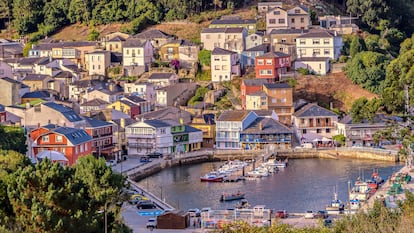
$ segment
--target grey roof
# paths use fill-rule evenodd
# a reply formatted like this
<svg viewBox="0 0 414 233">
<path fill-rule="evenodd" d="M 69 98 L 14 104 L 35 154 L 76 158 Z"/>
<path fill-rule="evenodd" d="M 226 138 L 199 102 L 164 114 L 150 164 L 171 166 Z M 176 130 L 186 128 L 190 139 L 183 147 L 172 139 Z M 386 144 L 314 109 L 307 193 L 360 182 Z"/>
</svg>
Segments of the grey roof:
<svg viewBox="0 0 414 233">
<path fill-rule="evenodd" d="M 167 127 L 168 127 L 171 125 L 161 120 L 153 119 L 150 120 L 144 120 L 145 123 L 152 126 L 156 128 Z"/>
<path fill-rule="evenodd" d="M 65 42 L 49 43 L 41 43 L 37 45 L 34 46 L 33 50 L 52 50 L 52 48 L 69 48 L 80 47 L 95 46 L 96 44 L 96 42 L 84 41 L 63 41 Z"/>
<path fill-rule="evenodd" d="M 272 58 L 285 57 L 289 57 L 290 55 L 280 52 L 270 52 L 266 53 L 262 55 L 255 57 L 258 58 Z"/>
<path fill-rule="evenodd" d="M 240 27 L 231 28 L 233 27 L 229 27 L 227 28 L 206 28 L 202 29 L 201 33 L 241 33 L 245 30 L 247 29 Z"/>
<path fill-rule="evenodd" d="M 264 83 L 266 84 L 262 84 L 267 88 L 269 89 L 280 88 L 291 88 L 289 84 L 287 83 Z"/>
<path fill-rule="evenodd" d="M 131 118 L 124 118 L 125 123 L 125 127 L 130 125 L 136 123 L 137 121 Z M 121 124 L 121 120 L 119 119 L 113 119 L 112 122 L 114 122 L 120 129 Z"/>
<path fill-rule="evenodd" d="M 82 120 L 82 119 L 75 111 L 70 108 L 63 105 L 52 102 L 45 102 L 47 103 L 42 103 L 42 104 L 59 112 L 63 115 L 65 116 L 65 118 L 71 122 L 83 121 Z"/>
<path fill-rule="evenodd" d="M 247 51 L 260 51 L 267 52 L 268 50 L 268 44 L 260 44 L 260 45 L 244 50 Z"/>
<path fill-rule="evenodd" d="M 335 113 L 329 110 L 319 106 L 317 104 L 313 103 L 306 105 L 294 113 L 293 115 L 297 117 L 309 117 L 322 116 L 326 117 L 331 116 L 337 116 Z"/>
<path fill-rule="evenodd" d="M 100 50 L 95 50 L 91 52 L 86 53 L 89 54 L 110 54 L 111 52 L 112 51 Z"/>
<path fill-rule="evenodd" d="M 72 73 L 68 71 L 61 71 L 55 75 L 54 78 L 58 79 L 62 79 L 71 78 L 73 77 Z"/>
<path fill-rule="evenodd" d="M 91 87 L 96 88 L 101 88 L 105 87 L 106 82 L 105 81 L 97 80 L 79 80 L 75 81 L 71 84 L 77 86 L 79 88 L 87 88 Z"/>
<path fill-rule="evenodd" d="M 298 58 L 294 61 L 302 61 L 306 62 L 317 61 L 326 61 L 330 59 L 329 57 L 301 57 L 299 58 Z"/>
<path fill-rule="evenodd" d="M 31 92 L 28 92 L 24 94 L 21 98 L 49 98 L 50 96 L 50 94 L 46 91 L 35 91 Z"/>
<path fill-rule="evenodd" d="M 179 44 L 181 46 L 199 46 L 193 42 L 187 40 L 179 39 L 177 40 L 173 40 L 169 42 L 162 46 L 165 46 L 171 44 Z"/>
<path fill-rule="evenodd" d="M 178 117 L 183 118 L 185 124 L 186 123 L 191 123 L 191 115 L 188 111 L 182 110 L 176 107 L 171 106 L 167 106 L 158 110 L 145 113 L 144 113 L 139 116 L 145 119 L 155 119 L 164 120 L 173 119 L 177 121 Z"/>
<path fill-rule="evenodd" d="M 63 67 L 64 67 L 71 70 L 75 72 L 81 72 L 86 71 L 80 68 L 76 65 L 63 65 Z"/>
<path fill-rule="evenodd" d="M 130 107 L 134 107 L 137 106 L 137 105 L 129 101 L 121 99 L 120 101 L 119 99 L 120 102 Z"/>
<path fill-rule="evenodd" d="M 315 31 L 310 31 L 307 33 L 301 34 L 303 35 L 298 36 L 298 38 L 330 38 L 335 37 L 335 32 L 327 30 L 313 30 Z"/>
<path fill-rule="evenodd" d="M 46 58 L 36 57 L 23 57 L 25 58 L 20 58 L 18 61 L 19 64 L 22 65 L 32 65 L 36 63 L 36 65 L 38 61 L 45 59 Z"/>
<path fill-rule="evenodd" d="M 250 112 L 251 111 L 245 110 L 231 110 L 233 111 L 228 110 L 223 112 L 222 112 L 217 121 L 241 121 L 247 117 L 247 116 Z"/>
<path fill-rule="evenodd" d="M 107 42 L 122 42 L 126 40 L 126 39 L 120 36 L 116 36 L 112 38 Z"/>
<path fill-rule="evenodd" d="M 217 47 L 216 46 L 212 52 L 212 55 L 228 55 L 235 54 L 236 52 L 224 49 Z"/>
<path fill-rule="evenodd" d="M 271 30 L 270 34 L 298 34 L 307 33 L 310 31 L 307 29 L 274 29 L 272 30 Z"/>
<path fill-rule="evenodd" d="M 16 80 L 6 77 L 3 78 L 1 78 L 1 79 L 10 83 L 19 84 L 21 83 Z"/>
<path fill-rule="evenodd" d="M 260 96 L 264 97 L 268 95 L 262 90 L 258 90 L 260 91 L 257 91 L 253 93 L 248 94 L 246 95 L 253 96 Z"/>
<path fill-rule="evenodd" d="M 249 86 L 261 86 L 266 83 L 269 83 L 270 81 L 269 79 L 259 78 L 257 79 L 244 79 L 243 81 L 244 85 Z"/>
<path fill-rule="evenodd" d="M 255 24 L 256 22 L 256 20 L 254 19 L 220 19 L 218 20 L 213 20 L 210 25 L 217 25 L 234 24 Z"/>
<path fill-rule="evenodd" d="M 85 119 L 86 124 L 86 128 L 96 128 L 101 127 L 108 126 L 112 125 L 112 123 L 105 121 L 100 120 L 88 117 L 83 117 L 83 119 Z"/>
<path fill-rule="evenodd" d="M 373 123 L 368 120 L 364 118 L 360 123 L 354 123 L 352 119 L 352 117 L 349 113 L 349 115 L 347 115 L 338 122 L 339 123 L 345 124 L 364 125 L 362 124 L 369 125 L 375 125 L 373 124 L 380 125 L 385 125 L 389 123 L 390 122 L 403 122 L 403 119 L 397 116 L 389 116 L 382 114 L 377 114 L 374 116 Z"/>
<path fill-rule="evenodd" d="M 146 40 L 137 39 L 133 38 L 128 38 L 123 44 L 123 48 L 130 48 L 143 47 L 145 45 L 146 41 Z"/>
<path fill-rule="evenodd" d="M 22 80 L 25 81 L 42 81 L 46 79 L 46 78 L 50 78 L 50 76 L 49 75 L 37 74 L 29 74 Z"/>
<path fill-rule="evenodd" d="M 92 99 L 92 100 L 85 102 L 79 105 L 84 106 L 97 106 L 110 104 L 108 102 L 101 99 Z"/>
<path fill-rule="evenodd" d="M 258 117 L 265 117 L 272 116 L 272 115 L 274 111 L 272 110 L 253 110 L 253 112 L 255 112 Z"/>
<path fill-rule="evenodd" d="M 276 120 L 272 118 L 264 117 L 258 117 L 257 119 L 244 130 L 240 133 L 243 134 L 292 134 L 292 130 L 286 126 Z"/>
<path fill-rule="evenodd" d="M 130 95 L 132 96 L 125 96 L 124 98 L 134 103 L 146 102 L 146 100 L 137 96 L 136 96 Z"/>
<path fill-rule="evenodd" d="M 149 40 L 153 39 L 162 38 L 172 38 L 173 36 L 166 33 L 162 31 L 155 29 L 152 29 L 139 33 L 134 36 L 136 38 Z"/>
<path fill-rule="evenodd" d="M 188 125 L 185 125 L 185 133 L 197 132 L 201 132 L 203 130 L 198 129 Z"/>
<path fill-rule="evenodd" d="M 64 136 L 74 145 L 78 145 L 92 140 L 92 138 L 85 130 L 81 129 L 74 128 L 68 127 L 63 127 L 53 124 L 49 124 L 41 127 L 50 130 L 44 134 L 49 134 L 50 132 L 54 132 L 60 134 Z"/>
<path fill-rule="evenodd" d="M 148 80 L 157 79 L 168 79 L 173 75 L 175 74 L 173 73 L 152 73 L 148 78 Z"/>
</svg>

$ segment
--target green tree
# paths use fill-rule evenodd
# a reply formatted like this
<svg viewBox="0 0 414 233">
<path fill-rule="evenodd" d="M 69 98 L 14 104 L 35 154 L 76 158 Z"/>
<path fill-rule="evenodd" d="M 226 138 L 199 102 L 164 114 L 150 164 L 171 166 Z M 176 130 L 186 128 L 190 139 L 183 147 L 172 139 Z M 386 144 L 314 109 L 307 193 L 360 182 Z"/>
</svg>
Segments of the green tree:
<svg viewBox="0 0 414 233">
<path fill-rule="evenodd" d="M 88 36 L 88 41 L 94 41 L 98 40 L 100 34 L 93 25 L 92 27 L 91 25 L 90 30 Z"/>
<path fill-rule="evenodd" d="M 385 110 L 390 113 L 405 113 L 405 88 L 408 87 L 410 99 L 410 106 L 413 106 L 414 102 L 414 84 L 412 81 L 414 77 L 414 48 L 400 55 L 389 64 L 386 69 L 386 78 L 384 83 L 384 87 L 382 94 L 383 101 Z"/>
<path fill-rule="evenodd" d="M 389 62 L 388 58 L 384 55 L 380 53 L 368 51 L 364 51 L 356 54 L 352 59 L 348 61 L 344 69 L 346 74 L 354 83 L 359 85 L 364 88 L 375 93 L 380 93 L 382 89 L 383 83 L 386 77 L 385 68 Z"/>
<path fill-rule="evenodd" d="M 16 151 L 20 153 L 26 153 L 27 149 L 25 142 L 26 142 L 26 137 L 25 137 L 23 128 L 19 127 L 7 127 L 0 125 L 0 135 L 2 135 L 0 138 L 0 148 L 4 150 L 12 150 Z"/>
<path fill-rule="evenodd" d="M 353 57 L 360 52 L 368 50 L 367 49 L 364 40 L 358 36 L 356 37 L 354 37 L 350 45 L 350 56 Z"/>
<path fill-rule="evenodd" d="M 379 25 L 380 19 L 386 19 L 390 10 L 390 8 L 386 0 L 347 0 L 347 11 L 355 16 L 362 15 L 361 19 L 363 23 L 364 23 L 370 27 L 370 29 L 375 30 Z"/>
<path fill-rule="evenodd" d="M 360 123 L 363 121 L 365 114 L 364 109 L 365 105 L 368 101 L 366 97 L 362 97 L 354 101 L 354 103 L 353 103 L 350 111 L 353 123 Z"/>
<path fill-rule="evenodd" d="M 210 66 L 211 62 L 211 51 L 203 49 L 203 50 L 200 51 L 198 55 L 198 59 L 201 65 L 206 66 Z"/>
<path fill-rule="evenodd" d="M 25 35 L 29 33 L 37 30 L 37 25 L 43 21 L 43 0 L 13 0 L 13 12 L 14 24 L 15 28 L 20 35 Z"/>
<path fill-rule="evenodd" d="M 342 134 L 337 134 L 339 135 L 334 135 L 332 138 L 332 139 L 341 145 L 344 146 L 345 144 L 346 137 Z"/>
</svg>

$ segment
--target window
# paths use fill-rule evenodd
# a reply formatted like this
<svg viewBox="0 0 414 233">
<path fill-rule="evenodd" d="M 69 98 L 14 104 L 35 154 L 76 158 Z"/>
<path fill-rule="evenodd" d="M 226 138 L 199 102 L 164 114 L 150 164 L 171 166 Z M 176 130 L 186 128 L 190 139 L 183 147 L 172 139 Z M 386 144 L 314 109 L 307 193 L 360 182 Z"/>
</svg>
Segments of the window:
<svg viewBox="0 0 414 233">
<path fill-rule="evenodd" d="M 326 133 L 330 133 L 330 129 L 328 127 L 326 130 Z"/>
<path fill-rule="evenodd" d="M 324 44 L 327 45 L 325 44 L 330 44 L 330 40 L 328 39 L 324 39 Z"/>
<path fill-rule="evenodd" d="M 284 24 L 285 23 L 285 19 L 278 19 L 278 23 L 280 24 Z"/>
<path fill-rule="evenodd" d="M 300 9 L 295 9 L 294 13 L 295 11 L 295 14 L 300 14 Z"/>
<path fill-rule="evenodd" d="M 94 70 L 95 69 L 95 65 L 92 65 L 92 70 Z"/>
<path fill-rule="evenodd" d="M 99 64 L 98 67 L 99 71 L 101 68 L 101 66 Z"/>
<path fill-rule="evenodd" d="M 269 24 L 275 24 L 276 22 L 276 20 L 274 19 L 269 19 Z"/>
<path fill-rule="evenodd" d="M 215 70 L 220 70 L 220 65 L 215 65 L 214 69 L 215 67 Z"/>
<path fill-rule="evenodd" d="M 62 136 L 60 135 L 56 135 L 56 140 L 55 138 L 56 142 L 63 142 Z"/>
<path fill-rule="evenodd" d="M 127 55 L 129 55 L 129 49 L 127 49 L 126 52 Z"/>
<path fill-rule="evenodd" d="M 313 49 L 313 55 L 320 55 L 320 49 Z"/>
<path fill-rule="evenodd" d="M 317 133 L 319 134 L 323 131 L 321 129 L 317 129 Z"/>
<path fill-rule="evenodd" d="M 301 45 L 305 45 L 306 41 L 303 39 L 301 39 L 300 42 Z"/>
<path fill-rule="evenodd" d="M 272 103 L 276 103 L 277 102 L 276 98 L 272 98 Z"/>
<path fill-rule="evenodd" d="M 274 11 L 273 14 L 276 15 L 280 15 L 280 11 Z"/>
<path fill-rule="evenodd" d="M 272 75 L 272 70 L 266 70 L 268 75 Z"/>
<path fill-rule="evenodd" d="M 260 70 L 260 75 L 264 75 L 265 74 L 265 70 Z"/>
<path fill-rule="evenodd" d="M 281 41 L 282 43 L 286 43 L 287 39 L 286 41 L 286 38 L 282 38 Z"/>
<path fill-rule="evenodd" d="M 295 19 L 293 17 L 291 20 L 291 23 L 295 23 Z"/>
<path fill-rule="evenodd" d="M 266 59 L 266 65 L 272 65 L 272 60 L 270 59 Z"/>
<path fill-rule="evenodd" d="M 328 49 L 324 49 L 324 55 L 329 55 L 330 54 L 330 50 Z"/>
<path fill-rule="evenodd" d="M 168 53 L 172 53 L 173 52 L 173 48 L 169 47 L 168 46 L 167 51 Z"/>
<path fill-rule="evenodd" d="M 258 65 L 263 65 L 264 64 L 264 60 L 262 59 L 258 59 Z"/>
<path fill-rule="evenodd" d="M 320 44 L 320 40 L 318 39 L 313 39 L 313 44 L 315 45 L 319 45 Z"/>
<path fill-rule="evenodd" d="M 304 19 L 303 16 L 300 20 L 301 23 L 304 23 Z"/>
<path fill-rule="evenodd" d="M 0 75 L 3 75 L 4 74 L 4 70 L 2 69 L 0 69 Z"/>
<path fill-rule="evenodd" d="M 306 129 L 302 129 L 302 134 L 306 134 L 307 133 Z"/>
<path fill-rule="evenodd" d="M 42 136 L 42 141 L 45 142 L 49 142 L 49 135 L 45 135 L 47 136 Z"/>
<path fill-rule="evenodd" d="M 286 98 L 282 98 L 281 101 L 282 103 L 286 103 L 287 101 L 287 99 Z M 285 110 L 284 108 L 283 110 Z"/>
</svg>

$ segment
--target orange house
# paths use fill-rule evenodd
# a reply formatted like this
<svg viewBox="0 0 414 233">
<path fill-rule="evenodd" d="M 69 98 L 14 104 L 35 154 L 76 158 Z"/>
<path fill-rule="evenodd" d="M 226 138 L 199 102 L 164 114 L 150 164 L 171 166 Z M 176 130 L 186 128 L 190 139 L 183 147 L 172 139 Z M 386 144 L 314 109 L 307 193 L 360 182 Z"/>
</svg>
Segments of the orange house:
<svg viewBox="0 0 414 233">
<path fill-rule="evenodd" d="M 32 145 L 33 152 L 35 157 L 41 152 L 47 150 L 53 151 L 57 151 L 63 153 L 68 160 L 68 165 L 72 165 L 76 163 L 79 157 L 88 155 L 92 153 L 92 139 L 85 130 L 60 126 L 52 124 L 48 124 L 48 125 L 40 127 L 31 131 L 30 133 L 30 137 L 33 142 Z"/>
<path fill-rule="evenodd" d="M 88 117 L 84 117 L 86 123 L 85 130 L 92 138 L 92 152 L 95 156 L 100 157 L 102 155 L 106 157 L 110 156 L 114 153 L 115 145 L 114 131 L 116 126 L 112 123 Z"/>
</svg>

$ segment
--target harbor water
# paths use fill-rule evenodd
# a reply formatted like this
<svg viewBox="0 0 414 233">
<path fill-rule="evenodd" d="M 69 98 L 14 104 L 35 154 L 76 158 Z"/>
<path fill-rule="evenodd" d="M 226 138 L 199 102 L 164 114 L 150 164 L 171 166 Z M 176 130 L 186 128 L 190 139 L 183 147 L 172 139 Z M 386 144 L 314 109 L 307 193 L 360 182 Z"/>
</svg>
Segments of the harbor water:
<svg viewBox="0 0 414 233">
<path fill-rule="evenodd" d="M 212 170 L 218 168 L 223 162 L 206 163 L 194 165 L 185 165 L 166 169 L 154 175 L 139 181 L 140 185 L 177 208 L 184 210 L 195 208 L 211 207 L 213 209 L 222 209 L 233 208 L 238 201 L 220 202 L 220 196 L 224 193 L 233 193 L 239 191 L 247 193 L 245 197 L 251 206 L 262 205 L 275 210 L 284 209 L 290 212 L 304 212 L 308 210 L 322 210 L 332 199 L 335 188 L 339 199 L 345 202 L 348 200 L 348 180 L 353 184 L 358 177 L 369 179 L 374 169 L 378 171 L 379 175 L 386 179 L 399 170 L 404 165 L 392 163 L 362 160 L 354 160 L 342 159 L 338 160 L 324 159 L 300 159 L 298 160 L 290 160 L 288 167 L 280 169 L 276 174 L 254 180 L 248 180 L 232 183 L 216 183 L 200 182 L 200 177 Z"/>
</svg>

